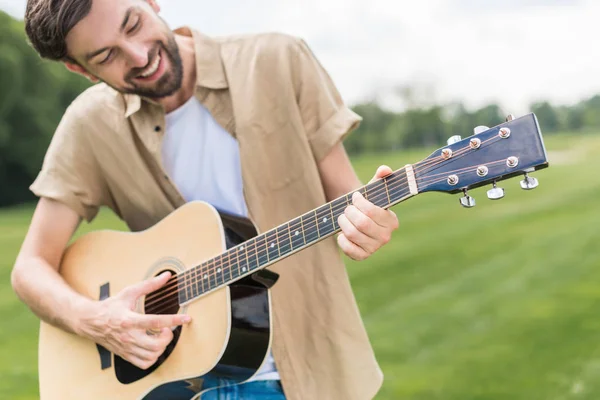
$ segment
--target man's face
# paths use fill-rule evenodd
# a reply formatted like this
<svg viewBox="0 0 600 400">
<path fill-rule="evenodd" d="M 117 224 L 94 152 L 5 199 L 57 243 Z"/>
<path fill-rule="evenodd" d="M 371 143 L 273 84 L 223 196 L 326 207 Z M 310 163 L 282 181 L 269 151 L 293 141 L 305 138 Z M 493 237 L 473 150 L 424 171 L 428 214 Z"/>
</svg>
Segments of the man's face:
<svg viewBox="0 0 600 400">
<path fill-rule="evenodd" d="M 158 98 L 170 95 L 180 88 L 182 79 L 182 63 L 174 35 L 163 20 L 157 14 L 158 8 L 153 0 L 94 0 L 89 14 L 74 26 L 66 38 L 68 53 L 86 71 L 79 71 L 89 76 L 99 79 L 120 92 L 137 94 L 144 97 Z"/>
</svg>

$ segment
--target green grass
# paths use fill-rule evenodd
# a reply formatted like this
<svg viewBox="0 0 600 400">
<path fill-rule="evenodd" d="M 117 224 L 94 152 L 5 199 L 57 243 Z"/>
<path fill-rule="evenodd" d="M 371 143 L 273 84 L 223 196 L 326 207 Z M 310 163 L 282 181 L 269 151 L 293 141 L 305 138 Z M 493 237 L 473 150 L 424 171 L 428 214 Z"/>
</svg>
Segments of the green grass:
<svg viewBox="0 0 600 400">
<path fill-rule="evenodd" d="M 541 186 L 533 191 L 521 191 L 517 178 L 501 183 L 506 190 L 506 199 L 494 202 L 486 199 L 484 187 L 471 192 L 479 204 L 474 209 L 463 209 L 458 203 L 458 196 L 434 193 L 424 194 L 394 207 L 402 224 L 390 243 L 365 262 L 347 261 L 353 286 L 372 342 L 385 375 L 385 383 L 377 399 L 528 399 L 600 399 L 600 320 L 596 312 L 600 307 L 600 181 L 596 176 L 600 168 L 600 137 L 562 135 L 545 138 L 551 167 L 535 174 Z M 10 287 L 10 270 L 31 216 L 32 207 L 26 206 L 0 211 L 0 399 L 37 399 L 37 320 L 15 297 Z M 378 165 L 384 163 L 396 168 L 427 156 L 430 151 L 368 156 L 353 161 L 363 181 L 369 180 Z M 125 228 L 109 213 L 104 211 L 93 225 L 84 227 L 85 231 L 106 227 Z"/>
</svg>

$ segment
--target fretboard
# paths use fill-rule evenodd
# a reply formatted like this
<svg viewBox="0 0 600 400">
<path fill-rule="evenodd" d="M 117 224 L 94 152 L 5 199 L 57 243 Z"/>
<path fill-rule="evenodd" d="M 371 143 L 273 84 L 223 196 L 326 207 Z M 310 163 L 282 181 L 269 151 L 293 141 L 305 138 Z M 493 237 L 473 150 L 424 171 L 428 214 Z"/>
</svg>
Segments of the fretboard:
<svg viewBox="0 0 600 400">
<path fill-rule="evenodd" d="M 371 183 L 313 210 L 242 243 L 207 261 L 178 275 L 179 304 L 185 303 L 211 291 L 240 279 L 260 269 L 264 268 L 312 245 L 340 231 L 337 219 L 352 202 L 352 194 L 358 191 L 369 201 L 382 208 L 388 208 L 412 196 L 410 192 L 405 170 L 401 168 L 384 178 Z"/>
</svg>

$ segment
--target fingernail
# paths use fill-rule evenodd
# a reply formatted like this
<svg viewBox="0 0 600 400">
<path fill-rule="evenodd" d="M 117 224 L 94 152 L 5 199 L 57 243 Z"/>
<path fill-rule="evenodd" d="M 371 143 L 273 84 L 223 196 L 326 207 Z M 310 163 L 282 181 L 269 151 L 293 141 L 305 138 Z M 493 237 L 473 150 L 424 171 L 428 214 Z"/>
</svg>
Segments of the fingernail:
<svg viewBox="0 0 600 400">
<path fill-rule="evenodd" d="M 187 315 L 183 316 L 183 322 L 185 322 L 186 323 L 191 321 L 191 317 Z"/>
</svg>

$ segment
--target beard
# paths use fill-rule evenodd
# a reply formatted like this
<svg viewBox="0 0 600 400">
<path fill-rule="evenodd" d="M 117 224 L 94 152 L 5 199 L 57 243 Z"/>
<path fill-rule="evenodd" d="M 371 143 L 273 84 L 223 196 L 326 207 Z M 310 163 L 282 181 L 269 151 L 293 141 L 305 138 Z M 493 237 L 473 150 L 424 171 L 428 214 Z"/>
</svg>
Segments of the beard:
<svg viewBox="0 0 600 400">
<path fill-rule="evenodd" d="M 160 49 L 162 61 L 163 63 L 165 58 L 169 60 L 170 70 L 165 70 L 162 77 L 151 87 L 137 85 L 134 80 L 146 67 L 132 70 L 124 80 L 131 86 L 120 90 L 122 92 L 150 98 L 160 98 L 169 96 L 176 92 L 181 87 L 183 76 L 183 66 L 178 46 L 172 34 L 168 37 L 166 45 L 159 41 L 155 47 L 151 50 L 149 58 L 149 64 L 155 60 Z"/>
</svg>

